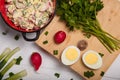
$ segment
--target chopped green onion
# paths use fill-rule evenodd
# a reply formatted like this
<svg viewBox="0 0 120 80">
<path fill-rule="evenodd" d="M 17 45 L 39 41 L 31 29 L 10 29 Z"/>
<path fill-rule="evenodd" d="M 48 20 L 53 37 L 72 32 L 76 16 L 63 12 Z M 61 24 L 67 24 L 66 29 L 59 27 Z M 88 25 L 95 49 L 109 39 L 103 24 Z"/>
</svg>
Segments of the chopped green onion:
<svg viewBox="0 0 120 80">
<path fill-rule="evenodd" d="M 58 55 L 58 50 L 54 50 L 53 53 L 54 55 Z"/>
<path fill-rule="evenodd" d="M 19 40 L 20 36 L 19 34 L 16 34 L 14 38 L 15 40 Z"/>
<path fill-rule="evenodd" d="M 104 55 L 105 54 L 99 53 L 99 54 L 102 58 Z"/>
<path fill-rule="evenodd" d="M 44 43 L 42 44 L 47 44 L 49 42 L 46 40 L 42 42 Z"/>
<path fill-rule="evenodd" d="M 95 75 L 93 71 L 86 71 L 85 73 L 84 71 L 84 76 L 88 78 L 93 77 Z"/>
<path fill-rule="evenodd" d="M 104 73 L 102 70 L 100 76 L 104 76 L 105 71 Z"/>
<path fill-rule="evenodd" d="M 18 59 L 17 57 L 17 61 L 16 64 L 19 65 L 20 65 L 21 60 L 22 62 L 22 57 L 20 55 Z"/>
<path fill-rule="evenodd" d="M 47 30 L 44 34 L 47 36 L 49 32 Z"/>
<path fill-rule="evenodd" d="M 53 74 L 58 78 L 60 77 L 60 74 L 58 73 Z"/>
<path fill-rule="evenodd" d="M 1 33 L 4 35 L 8 35 L 6 34 L 10 31 L 7 30 Z"/>
<path fill-rule="evenodd" d="M 11 71 L 9 74 L 10 77 L 14 75 L 13 71 L 12 73 Z"/>
</svg>

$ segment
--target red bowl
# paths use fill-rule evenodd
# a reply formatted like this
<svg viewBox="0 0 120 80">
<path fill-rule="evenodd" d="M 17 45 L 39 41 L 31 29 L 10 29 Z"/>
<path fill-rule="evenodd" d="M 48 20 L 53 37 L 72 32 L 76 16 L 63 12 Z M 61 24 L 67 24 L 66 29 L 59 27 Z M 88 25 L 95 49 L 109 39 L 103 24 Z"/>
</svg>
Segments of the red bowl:
<svg viewBox="0 0 120 80">
<path fill-rule="evenodd" d="M 18 31 L 22 33 L 24 39 L 28 41 L 34 41 L 38 39 L 40 34 L 40 31 L 48 25 L 52 20 L 54 18 L 56 5 L 56 0 L 51 0 L 53 1 L 54 11 L 52 15 L 50 17 L 49 21 L 41 28 L 29 30 L 24 29 L 19 26 L 16 26 L 9 18 L 6 13 L 5 3 L 6 5 L 5 0 L 0 0 L 0 12 L 2 17 L 7 24 L 13 29 Z M 27 38 L 26 33 L 34 33 L 32 32 L 36 32 L 36 34 L 35 38 L 31 39 Z"/>
</svg>

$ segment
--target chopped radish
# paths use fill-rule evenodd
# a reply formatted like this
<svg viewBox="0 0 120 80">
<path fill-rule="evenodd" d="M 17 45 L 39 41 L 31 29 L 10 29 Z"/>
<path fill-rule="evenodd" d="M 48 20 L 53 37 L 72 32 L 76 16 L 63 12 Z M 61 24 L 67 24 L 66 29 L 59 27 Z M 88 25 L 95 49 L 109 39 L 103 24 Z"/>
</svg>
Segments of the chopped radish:
<svg viewBox="0 0 120 80">
<path fill-rule="evenodd" d="M 54 35 L 54 39 L 55 43 L 59 43 L 58 44 L 63 42 L 64 41 L 66 37 L 66 33 L 63 31 L 59 31 Z"/>
<path fill-rule="evenodd" d="M 40 54 L 37 52 L 33 52 L 30 59 L 31 61 L 31 63 L 36 71 L 38 70 L 42 62 L 42 58 Z"/>
</svg>

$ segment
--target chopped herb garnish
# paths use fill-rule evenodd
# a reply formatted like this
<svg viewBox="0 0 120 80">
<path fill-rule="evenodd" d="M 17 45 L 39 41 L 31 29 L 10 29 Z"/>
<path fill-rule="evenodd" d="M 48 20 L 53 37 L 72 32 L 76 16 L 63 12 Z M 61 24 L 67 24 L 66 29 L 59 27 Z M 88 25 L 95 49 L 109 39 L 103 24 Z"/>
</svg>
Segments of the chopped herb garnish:
<svg viewBox="0 0 120 80">
<path fill-rule="evenodd" d="M 54 55 L 58 55 L 58 50 L 54 50 L 53 53 Z"/>
<path fill-rule="evenodd" d="M 2 32 L 3 35 L 7 35 L 8 31 L 7 29 L 6 31 Z"/>
<path fill-rule="evenodd" d="M 60 77 L 60 74 L 58 73 L 53 74 L 58 78 Z"/>
<path fill-rule="evenodd" d="M 42 42 L 44 43 L 42 44 L 47 44 L 49 42 L 46 40 Z"/>
<path fill-rule="evenodd" d="M 88 78 L 93 77 L 95 75 L 93 71 L 86 71 L 85 73 L 84 71 L 84 76 Z"/>
<path fill-rule="evenodd" d="M 72 80 L 73 80 L 73 78 L 69 79 Z"/>
<path fill-rule="evenodd" d="M 104 73 L 102 70 L 100 76 L 104 76 L 105 71 Z"/>
<path fill-rule="evenodd" d="M 17 57 L 17 61 L 16 64 L 19 65 L 22 59 L 21 55 L 18 59 Z"/>
<path fill-rule="evenodd" d="M 104 55 L 105 54 L 99 53 L 99 54 L 102 58 Z"/>
<path fill-rule="evenodd" d="M 13 71 L 12 73 L 11 71 L 9 74 L 10 77 L 14 75 Z"/>
<path fill-rule="evenodd" d="M 47 36 L 49 32 L 47 30 L 44 34 Z"/>
<path fill-rule="evenodd" d="M 14 38 L 15 40 L 19 40 L 20 34 L 16 34 Z"/>
</svg>

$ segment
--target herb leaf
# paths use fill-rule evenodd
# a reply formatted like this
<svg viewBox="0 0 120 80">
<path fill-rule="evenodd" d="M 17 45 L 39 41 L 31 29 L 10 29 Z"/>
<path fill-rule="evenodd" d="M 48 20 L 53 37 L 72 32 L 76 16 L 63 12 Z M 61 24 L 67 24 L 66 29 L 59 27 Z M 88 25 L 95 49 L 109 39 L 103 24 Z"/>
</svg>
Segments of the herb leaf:
<svg viewBox="0 0 120 80">
<path fill-rule="evenodd" d="M 103 9 L 104 6 L 102 1 L 100 0 L 57 0 L 57 4 L 56 13 L 59 17 L 60 15 L 60 19 L 66 22 L 67 27 L 72 31 L 75 30 L 80 30 L 84 33 L 88 35 L 85 35 L 89 38 L 90 35 L 92 35 L 96 37 L 104 46 L 110 53 L 114 52 L 116 50 L 120 49 L 120 40 L 117 39 L 107 32 L 106 32 L 102 29 L 100 24 L 96 16 L 97 16 L 98 12 L 102 9 Z"/>
<path fill-rule="evenodd" d="M 88 78 L 93 77 L 95 75 L 93 71 L 86 71 L 85 73 L 84 71 L 84 76 Z"/>
</svg>

